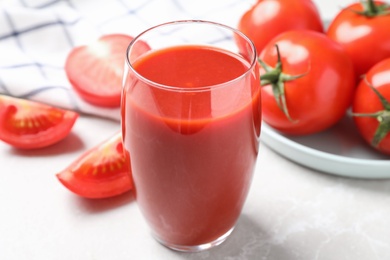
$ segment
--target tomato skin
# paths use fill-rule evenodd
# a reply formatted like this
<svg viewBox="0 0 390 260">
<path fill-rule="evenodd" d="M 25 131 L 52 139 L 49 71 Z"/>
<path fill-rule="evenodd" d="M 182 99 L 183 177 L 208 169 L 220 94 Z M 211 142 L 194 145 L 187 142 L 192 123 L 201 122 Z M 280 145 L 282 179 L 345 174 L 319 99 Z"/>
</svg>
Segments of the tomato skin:
<svg viewBox="0 0 390 260">
<path fill-rule="evenodd" d="M 48 105 L 28 100 L 21 99 L 8 96 L 0 95 L 0 139 L 14 147 L 21 149 L 36 149 L 46 147 L 54 144 L 65 138 L 70 132 L 79 115 L 75 112 L 53 107 Z"/>
<path fill-rule="evenodd" d="M 351 103 L 355 86 L 355 79 L 352 61 L 339 44 L 334 42 L 321 33 L 310 31 L 290 31 L 281 34 L 272 40 L 264 49 L 259 58 L 274 68 L 277 61 L 276 43 L 279 47 L 283 69 L 283 73 L 290 75 L 304 75 L 297 79 L 285 82 L 285 94 L 288 110 L 293 121 L 289 120 L 278 106 L 273 93 L 271 85 L 262 86 L 262 99 L 263 119 L 267 124 L 283 133 L 294 135 L 305 135 L 323 131 L 338 122 L 344 115 Z M 265 71 L 262 67 L 259 74 L 263 75 Z"/>
<path fill-rule="evenodd" d="M 366 74 L 366 78 L 361 80 L 356 90 L 352 106 L 352 113 L 360 113 L 369 114 L 384 110 L 384 108 L 375 92 L 369 87 L 368 83 L 374 88 L 378 90 L 385 99 L 390 103 L 390 57 L 374 65 Z M 362 138 L 371 146 L 382 153 L 390 155 L 390 133 L 387 134 L 376 147 L 372 145 L 372 142 L 374 134 L 379 125 L 379 123 L 377 119 L 373 117 L 361 116 L 354 116 L 353 119 Z"/>
<path fill-rule="evenodd" d="M 329 37 L 342 45 L 353 60 L 357 77 L 359 77 L 364 74 L 374 65 L 380 61 L 390 56 L 390 32 L 389 28 L 390 20 L 390 15 L 383 15 L 372 17 L 368 17 L 358 14 L 350 10 L 362 11 L 363 7 L 361 3 L 355 3 L 341 10 L 330 24 L 327 33 L 328 37 Z M 382 4 L 385 2 L 379 1 L 373 1 L 378 4 Z"/>
<path fill-rule="evenodd" d="M 85 152 L 77 159 L 65 169 L 56 175 L 59 181 L 67 188 L 74 193 L 82 197 L 97 199 L 116 196 L 127 192 L 132 189 L 132 182 L 130 172 L 130 166 L 125 163 L 124 151 L 123 150 L 121 133 L 118 133 L 96 146 Z"/>
<path fill-rule="evenodd" d="M 126 50 L 133 37 L 121 34 L 110 34 L 103 36 L 93 43 L 89 45 L 76 47 L 68 55 L 65 65 L 65 69 L 67 77 L 73 88 L 79 96 L 87 102 L 97 106 L 108 107 L 120 107 L 122 84 L 123 70 L 126 54 Z M 145 43 L 137 45 L 140 53 L 151 48 Z"/>
<path fill-rule="evenodd" d="M 237 28 L 249 37 L 254 43 L 259 53 L 271 39 L 281 33 L 289 30 L 306 29 L 322 32 L 324 31 L 322 22 L 317 8 L 311 0 L 275 0 L 271 1 L 267 0 L 260 0 L 244 13 L 239 22 Z"/>
</svg>

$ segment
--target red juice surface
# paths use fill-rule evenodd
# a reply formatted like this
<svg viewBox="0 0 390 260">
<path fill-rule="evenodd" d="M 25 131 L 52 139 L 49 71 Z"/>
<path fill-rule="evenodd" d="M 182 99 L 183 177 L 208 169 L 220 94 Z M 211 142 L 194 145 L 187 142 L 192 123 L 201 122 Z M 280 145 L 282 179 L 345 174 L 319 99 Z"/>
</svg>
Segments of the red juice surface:
<svg viewBox="0 0 390 260">
<path fill-rule="evenodd" d="M 157 238 L 167 243 L 182 245 L 198 245 L 211 242 L 229 231 L 235 224 L 239 216 L 248 192 L 257 156 L 261 117 L 260 90 L 257 68 L 248 73 L 249 64 L 237 55 L 215 48 L 196 46 L 181 46 L 156 51 L 138 59 L 133 65 L 138 74 L 163 86 L 156 86 L 134 74 L 129 77 L 125 84 L 122 109 L 124 145 L 125 152 L 130 155 L 136 199 L 141 210 Z M 176 91 L 179 86 L 184 91 Z"/>
</svg>

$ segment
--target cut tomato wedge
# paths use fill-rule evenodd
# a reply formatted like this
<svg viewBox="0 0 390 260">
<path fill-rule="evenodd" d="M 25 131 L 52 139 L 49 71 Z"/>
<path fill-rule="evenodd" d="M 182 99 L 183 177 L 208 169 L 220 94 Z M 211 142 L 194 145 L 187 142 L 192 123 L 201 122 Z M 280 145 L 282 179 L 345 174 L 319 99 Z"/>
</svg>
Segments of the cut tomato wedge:
<svg viewBox="0 0 390 260">
<path fill-rule="evenodd" d="M 94 105 L 106 107 L 120 107 L 122 80 L 126 54 L 126 50 L 133 37 L 127 35 L 117 34 L 110 34 L 102 37 L 97 41 L 91 45 L 75 47 L 69 54 L 66 61 L 65 68 L 66 74 L 71 84 L 76 92 L 82 98 L 86 101 Z M 146 43 L 141 42 L 137 45 L 140 54 L 150 49 Z"/>
<path fill-rule="evenodd" d="M 95 147 L 87 151 L 64 170 L 56 175 L 60 182 L 67 188 L 74 193 L 82 197 L 91 198 L 106 198 L 116 196 L 124 193 L 132 189 L 132 182 L 130 174 L 130 167 L 125 162 L 125 158 L 122 143 L 121 133 L 118 133 Z"/>
<path fill-rule="evenodd" d="M 40 148 L 52 145 L 64 139 L 70 132 L 78 116 L 77 112 L 65 110 L 29 100 L 21 99 L 3 95 L 0 95 L 0 140 L 1 140 L 15 147 L 23 149 L 33 149 Z"/>
</svg>

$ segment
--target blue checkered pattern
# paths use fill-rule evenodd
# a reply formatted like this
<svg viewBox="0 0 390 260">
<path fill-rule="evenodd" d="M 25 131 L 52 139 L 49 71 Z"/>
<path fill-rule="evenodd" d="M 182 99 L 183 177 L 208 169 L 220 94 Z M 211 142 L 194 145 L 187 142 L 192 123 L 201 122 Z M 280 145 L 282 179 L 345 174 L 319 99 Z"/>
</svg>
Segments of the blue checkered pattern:
<svg viewBox="0 0 390 260">
<path fill-rule="evenodd" d="M 38 101 L 88 114 L 119 119 L 119 109 L 109 109 L 92 106 L 79 98 L 73 91 L 66 77 L 63 67 L 67 56 L 73 47 L 94 41 L 101 35 L 112 33 L 122 33 L 134 36 L 152 26 L 168 21 L 184 19 L 200 19 L 214 21 L 236 27 L 239 17 L 246 10 L 256 1 L 252 0 L 198 0 L 194 1 L 184 0 L 13 0 L 10 2 L 0 3 L 0 93 Z"/>
</svg>

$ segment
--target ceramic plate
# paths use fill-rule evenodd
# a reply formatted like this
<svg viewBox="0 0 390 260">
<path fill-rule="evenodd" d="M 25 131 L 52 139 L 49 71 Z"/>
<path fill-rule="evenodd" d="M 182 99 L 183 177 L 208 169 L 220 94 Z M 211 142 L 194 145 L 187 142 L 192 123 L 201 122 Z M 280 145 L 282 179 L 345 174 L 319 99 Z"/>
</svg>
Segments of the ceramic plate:
<svg viewBox="0 0 390 260">
<path fill-rule="evenodd" d="M 261 136 L 262 142 L 281 155 L 295 162 L 313 169 L 332 174 L 350 177 L 367 178 L 375 179 L 376 178 L 390 178 L 390 156 L 383 155 L 366 145 L 357 132 L 351 118 L 347 116 L 335 126 L 328 130 L 317 134 L 302 137 L 288 136 L 284 135 L 273 129 L 265 123 L 263 123 Z"/>
</svg>

